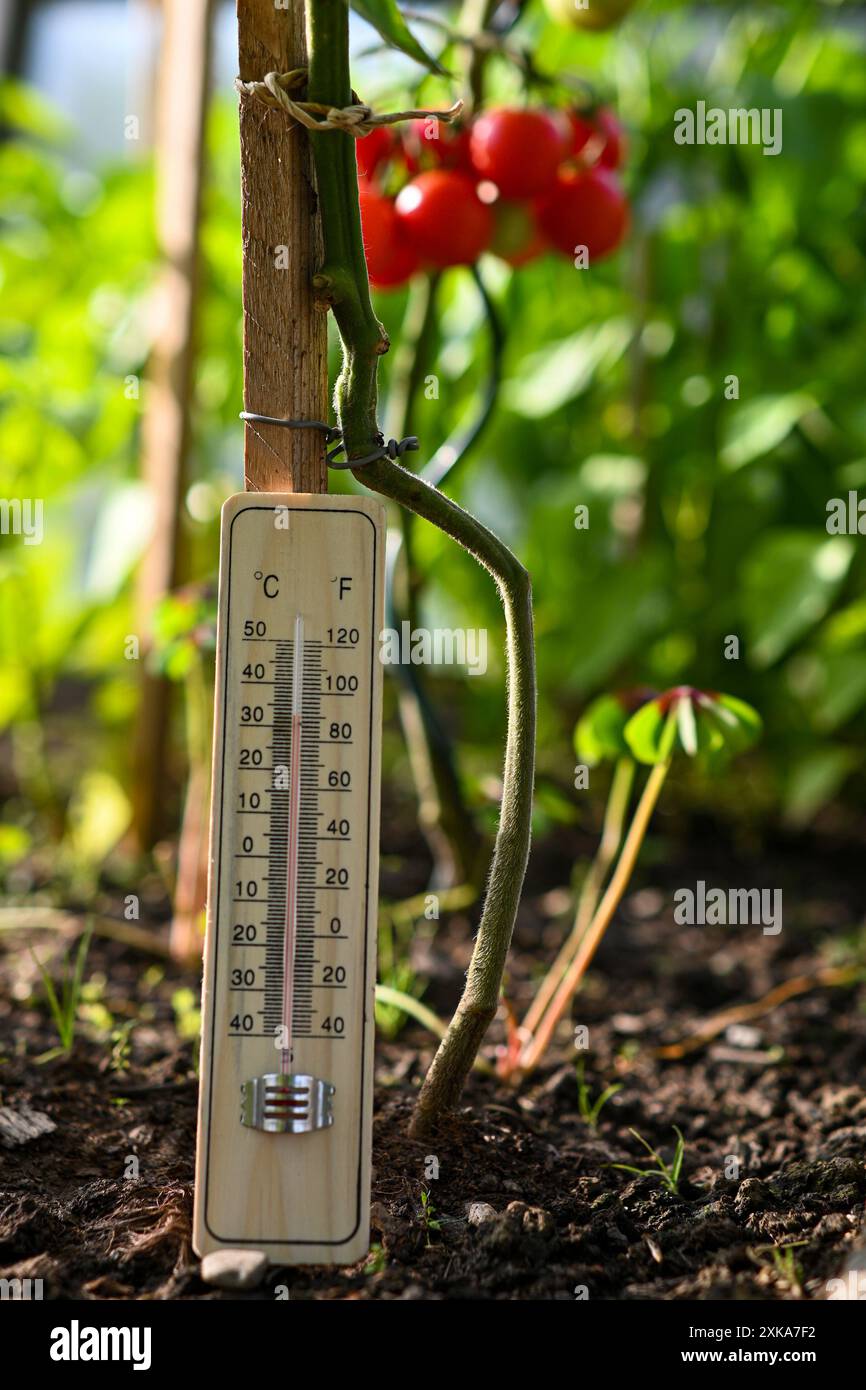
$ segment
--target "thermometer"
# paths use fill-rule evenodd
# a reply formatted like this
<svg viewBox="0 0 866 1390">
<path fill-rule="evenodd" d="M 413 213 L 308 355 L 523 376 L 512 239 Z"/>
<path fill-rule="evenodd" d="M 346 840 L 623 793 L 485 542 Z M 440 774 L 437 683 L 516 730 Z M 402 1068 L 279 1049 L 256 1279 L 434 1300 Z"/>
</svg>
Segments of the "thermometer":
<svg viewBox="0 0 866 1390">
<path fill-rule="evenodd" d="M 378 639 L 384 619 L 384 508 L 372 499 L 326 495 L 243 493 L 228 499 L 222 512 L 212 805 L 194 1235 L 198 1255 L 225 1248 L 261 1250 L 273 1264 L 352 1263 L 368 1250 L 382 681 Z"/>
</svg>

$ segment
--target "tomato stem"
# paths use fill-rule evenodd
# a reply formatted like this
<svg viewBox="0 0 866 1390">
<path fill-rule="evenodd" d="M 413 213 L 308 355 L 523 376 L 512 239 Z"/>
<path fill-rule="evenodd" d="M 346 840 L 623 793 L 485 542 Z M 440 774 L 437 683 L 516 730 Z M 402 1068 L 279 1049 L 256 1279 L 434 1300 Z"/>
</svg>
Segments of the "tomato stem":
<svg viewBox="0 0 866 1390">
<path fill-rule="evenodd" d="M 358 469 L 356 480 L 434 524 L 469 552 L 493 576 L 505 610 L 508 681 L 508 722 L 501 808 L 488 887 L 464 992 L 420 1092 L 411 1126 L 416 1135 L 428 1131 L 443 1115 L 457 1105 L 482 1040 L 498 1006 L 503 973 L 524 880 L 529 848 L 535 748 L 535 669 L 531 587 L 528 572 L 495 534 L 430 484 L 387 458 Z M 343 363 L 334 399 L 347 457 L 362 457 L 380 438 L 377 421 L 377 359 L 388 347 L 387 337 L 372 308 L 362 242 L 355 157 L 350 136 L 335 132 L 311 135 L 324 242 L 324 266 L 313 282 L 321 303 L 333 309 L 342 342 Z M 310 40 L 309 99 L 340 107 L 348 103 L 351 91 L 348 49 L 348 6 L 329 0 L 307 0 Z"/>
</svg>

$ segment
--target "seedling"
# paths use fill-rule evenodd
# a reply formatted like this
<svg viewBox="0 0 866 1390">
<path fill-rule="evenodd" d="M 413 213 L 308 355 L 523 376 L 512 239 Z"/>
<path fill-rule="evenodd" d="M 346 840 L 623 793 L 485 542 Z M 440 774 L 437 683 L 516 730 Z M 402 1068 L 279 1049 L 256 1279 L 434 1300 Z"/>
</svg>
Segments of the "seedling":
<svg viewBox="0 0 866 1390">
<path fill-rule="evenodd" d="M 582 1057 L 578 1062 L 576 1067 L 579 1093 L 578 1105 L 581 1116 L 592 1129 L 597 1128 L 600 1113 L 608 1101 L 623 1088 L 619 1083 L 607 1086 L 600 1094 L 594 1102 L 590 1099 L 590 1088 L 584 1077 L 585 1063 Z"/>
<path fill-rule="evenodd" d="M 441 1230 L 441 1220 L 434 1215 L 436 1209 L 429 1190 L 421 1190 L 421 1205 L 419 1213 L 419 1219 L 425 1234 L 425 1241 L 427 1248 L 432 1248 L 431 1232 Z"/>
<path fill-rule="evenodd" d="M 387 1261 L 386 1253 L 381 1244 L 376 1243 L 371 1245 L 368 1257 L 363 1269 L 363 1273 L 368 1276 L 376 1275 L 382 1272 L 386 1265 Z"/>
<path fill-rule="evenodd" d="M 610 759 L 615 765 L 600 844 L 581 891 L 574 927 L 542 985 L 523 1023 L 524 1048 L 511 1069 L 514 1075 L 526 1075 L 537 1067 L 574 995 L 627 888 L 654 811 L 675 755 L 679 753 L 700 760 L 713 771 L 757 739 L 761 726 L 759 716 L 747 704 L 733 697 L 680 686 L 660 695 L 643 691 L 599 698 L 576 727 L 577 753 L 591 765 Z M 627 832 L 623 835 L 637 763 L 651 766 Z"/>
<path fill-rule="evenodd" d="M 748 1255 L 759 1265 L 767 1267 L 766 1256 L 770 1255 L 774 1272 L 778 1280 L 786 1285 L 798 1297 L 802 1296 L 803 1270 L 794 1253 L 796 1249 L 808 1244 L 806 1240 L 792 1241 L 783 1245 L 763 1245 L 749 1250 Z"/>
<path fill-rule="evenodd" d="M 609 1166 L 640 1176 L 655 1178 L 660 1180 L 670 1193 L 678 1195 L 685 1150 L 685 1142 L 681 1132 L 677 1126 L 673 1126 L 677 1141 L 672 1162 L 669 1166 L 657 1151 L 634 1129 L 630 1128 L 629 1132 L 641 1143 L 655 1163 L 656 1168 L 642 1169 L 631 1165 L 621 1164 L 613 1164 Z"/>
<path fill-rule="evenodd" d="M 807 1243 L 803 1241 L 780 1247 L 775 1247 L 772 1252 L 773 1263 L 778 1276 L 794 1290 L 798 1290 L 802 1282 L 802 1269 L 794 1253 L 795 1248 Z"/>
<path fill-rule="evenodd" d="M 71 1052 L 75 1036 L 78 1010 L 81 1001 L 84 970 L 93 932 L 92 926 L 88 926 L 80 940 L 72 963 L 69 950 L 64 952 L 59 994 L 50 973 L 31 949 L 31 955 L 39 971 L 49 1008 L 61 1045 L 42 1054 L 38 1060 L 44 1062 L 59 1056 L 66 1056 Z"/>
<path fill-rule="evenodd" d="M 109 1068 L 112 1072 L 124 1072 L 128 1070 L 131 1051 L 131 1034 L 135 1024 L 135 1019 L 125 1021 L 114 1028 L 110 1037 L 111 1048 Z"/>
</svg>

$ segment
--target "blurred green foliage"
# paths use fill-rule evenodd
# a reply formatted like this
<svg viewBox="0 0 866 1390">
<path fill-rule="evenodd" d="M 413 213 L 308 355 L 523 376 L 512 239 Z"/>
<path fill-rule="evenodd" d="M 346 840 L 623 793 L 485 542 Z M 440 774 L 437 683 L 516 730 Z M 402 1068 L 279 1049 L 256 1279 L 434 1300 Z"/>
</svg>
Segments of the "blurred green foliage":
<svg viewBox="0 0 866 1390">
<path fill-rule="evenodd" d="M 866 704 L 866 570 L 860 537 L 827 535 L 826 503 L 866 484 L 864 180 L 866 173 L 866 25 L 858 7 L 812 1 L 699 6 L 643 0 L 621 28 L 599 37 L 563 29 L 533 0 L 514 35 L 543 73 L 581 78 L 616 109 L 630 132 L 626 179 L 634 205 L 634 230 L 623 253 L 585 272 L 550 256 L 514 272 L 489 258 L 481 269 L 509 332 L 499 411 L 478 448 L 446 487 L 508 540 L 532 573 L 536 603 L 540 692 L 539 763 L 542 785 L 570 787 L 572 726 L 600 689 L 685 683 L 739 694 L 763 713 L 764 747 L 729 773 L 742 786 L 762 774 L 762 801 L 802 824 L 861 777 Z M 137 675 L 123 640 L 135 629 L 131 578 L 148 536 L 148 503 L 136 476 L 149 334 L 148 293 L 154 282 L 153 173 L 146 160 L 92 172 L 70 164 L 64 131 L 32 96 L 7 83 L 1 111 L 13 134 L 0 147 L 0 496 L 44 498 L 45 542 L 0 535 L 0 737 L 10 753 L 5 820 L 30 830 L 41 815 L 63 836 L 68 809 L 95 771 L 127 783 Z M 218 505 L 241 484 L 240 240 L 235 101 L 220 92 L 210 112 L 199 358 L 193 405 L 192 481 L 182 521 L 195 581 L 216 576 Z M 443 276 L 440 325 L 428 371 L 438 378 L 438 398 L 423 401 L 413 425 L 425 457 L 473 413 L 487 368 L 484 318 L 468 271 Z M 423 608 L 430 626 L 502 627 L 489 579 L 437 532 L 421 526 L 416 559 L 429 579 Z M 447 710 L 467 772 L 487 775 L 498 765 L 504 724 L 501 648 L 493 641 L 488 676 L 463 683 L 433 669 L 429 686 Z M 785 144 L 778 158 L 751 146 L 685 147 L 673 143 L 675 110 L 696 104 L 782 108 Z M 454 96 L 445 80 L 389 64 L 380 57 L 358 63 L 358 85 L 371 102 Z M 524 99 L 523 78 L 514 65 L 493 59 L 487 68 L 488 101 Z M 403 294 L 377 300 L 393 344 L 399 344 Z M 575 529 L 574 508 L 589 505 L 590 528 Z M 740 636 L 740 659 L 725 659 L 727 636 Z M 398 776 L 406 770 L 394 738 L 388 756 Z M 4 837 L 6 861 L 30 841 Z"/>
</svg>

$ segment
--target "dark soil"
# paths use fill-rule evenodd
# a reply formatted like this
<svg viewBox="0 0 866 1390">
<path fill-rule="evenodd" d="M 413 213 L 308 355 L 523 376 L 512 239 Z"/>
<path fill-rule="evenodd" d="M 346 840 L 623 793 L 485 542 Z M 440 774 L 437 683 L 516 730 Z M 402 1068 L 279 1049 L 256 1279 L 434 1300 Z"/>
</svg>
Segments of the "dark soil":
<svg viewBox="0 0 866 1390">
<path fill-rule="evenodd" d="M 374 1140 L 373 1252 L 355 1268 L 275 1270 L 267 1285 L 246 1298 L 272 1298 L 274 1285 L 287 1285 L 294 1299 L 820 1299 L 858 1237 L 866 1196 L 866 1024 L 862 986 L 816 988 L 676 1062 L 660 1060 L 653 1049 L 689 1035 L 701 1019 L 730 1004 L 757 999 L 780 981 L 862 953 L 855 928 L 862 915 L 860 847 L 788 843 L 754 863 L 713 840 L 701 855 L 698 873 L 681 865 L 646 871 L 615 921 L 575 1008 L 575 1021 L 588 1026 L 590 1050 L 577 1054 L 566 1037 L 536 1077 L 517 1090 L 474 1076 L 461 1114 L 434 1139 L 420 1144 L 405 1136 L 412 1098 L 431 1054 L 428 1036 L 411 1026 L 379 1047 Z M 70 1059 L 36 1060 L 57 1042 L 46 1013 L 19 1003 L 34 972 L 27 945 L 47 956 L 53 938 L 45 931 L 12 935 L 0 973 L 0 1105 L 28 1105 L 53 1119 L 56 1130 L 0 1155 L 0 1276 L 43 1278 L 45 1298 L 221 1298 L 199 1280 L 190 1245 L 196 1090 L 191 1044 L 177 1041 L 177 990 L 198 984 L 113 942 L 94 942 L 88 964 L 97 1027 L 106 1007 L 117 1022 L 135 1020 L 125 1067 L 107 1042 L 80 1035 Z M 712 884 L 783 886 L 786 924 L 779 936 L 763 936 L 760 927 L 682 927 L 673 923 L 673 890 L 701 878 Z M 540 893 L 530 884 L 517 935 L 508 990 L 521 1012 L 528 1001 L 528 975 L 553 954 L 565 893 Z M 471 944 L 471 923 L 456 917 L 442 920 L 436 940 L 416 948 L 432 981 L 426 999 L 442 1012 L 454 1003 Z M 611 1165 L 653 1166 L 632 1129 L 671 1163 L 676 1125 L 686 1139 L 683 1173 L 675 1193 L 656 1177 L 637 1177 Z M 606 1103 L 594 1128 L 581 1116 L 576 1060 L 582 1055 L 592 1099 L 611 1083 L 622 1088 Z M 534 864 L 548 885 L 564 878 L 554 847 Z"/>
</svg>

